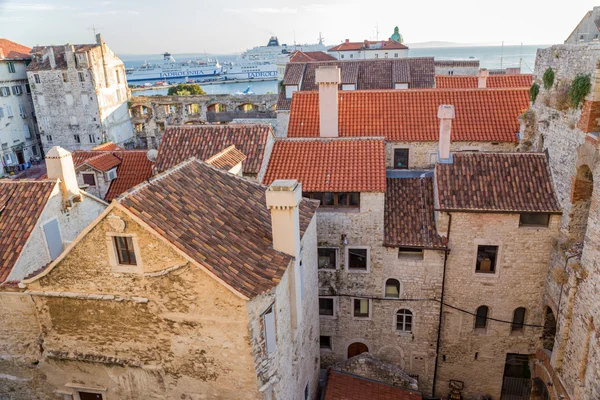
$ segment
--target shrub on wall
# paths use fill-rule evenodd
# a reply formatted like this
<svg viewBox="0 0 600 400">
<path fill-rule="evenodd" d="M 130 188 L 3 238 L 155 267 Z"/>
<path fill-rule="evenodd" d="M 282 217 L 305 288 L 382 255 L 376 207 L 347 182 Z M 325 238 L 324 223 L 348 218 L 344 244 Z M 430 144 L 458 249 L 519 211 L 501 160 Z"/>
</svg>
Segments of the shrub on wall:
<svg viewBox="0 0 600 400">
<path fill-rule="evenodd" d="M 530 92 L 530 99 L 532 103 L 533 104 L 534 104 L 539 93 L 540 88 L 539 84 L 535 83 L 534 82 L 530 89 L 529 94 Z"/>
<path fill-rule="evenodd" d="M 589 93 L 591 89 L 591 84 L 590 75 L 578 74 L 574 79 L 569 89 L 568 93 L 571 103 L 574 107 L 578 107 L 585 98 Z"/>
<path fill-rule="evenodd" d="M 555 75 L 555 74 L 551 67 L 548 67 L 545 71 L 542 78 L 544 89 L 547 90 L 551 89 L 554 83 Z"/>
</svg>

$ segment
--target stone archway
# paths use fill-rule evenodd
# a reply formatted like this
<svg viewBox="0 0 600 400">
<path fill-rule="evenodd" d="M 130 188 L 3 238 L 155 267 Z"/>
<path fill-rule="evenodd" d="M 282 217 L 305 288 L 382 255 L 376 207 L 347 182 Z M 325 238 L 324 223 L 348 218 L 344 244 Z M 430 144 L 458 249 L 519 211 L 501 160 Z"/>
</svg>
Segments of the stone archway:
<svg viewBox="0 0 600 400">
<path fill-rule="evenodd" d="M 544 326 L 542 334 L 542 344 L 544 349 L 551 352 L 553 351 L 556 333 L 556 325 L 557 327 L 556 319 L 553 312 L 551 308 L 547 306 L 545 313 Z"/>
<path fill-rule="evenodd" d="M 569 239 L 575 243 L 583 243 L 586 233 L 594 182 L 592 172 L 587 165 L 582 165 L 577 169 L 577 173 L 574 179 L 571 194 L 571 205 L 570 219 L 568 229 L 569 235 Z"/>
</svg>

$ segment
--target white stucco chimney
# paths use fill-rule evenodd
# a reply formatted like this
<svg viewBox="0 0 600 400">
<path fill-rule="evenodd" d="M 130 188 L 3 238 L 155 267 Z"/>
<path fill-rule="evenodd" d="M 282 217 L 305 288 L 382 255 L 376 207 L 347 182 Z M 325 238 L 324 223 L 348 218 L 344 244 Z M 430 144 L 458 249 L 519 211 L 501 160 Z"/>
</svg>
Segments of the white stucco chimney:
<svg viewBox="0 0 600 400">
<path fill-rule="evenodd" d="M 340 69 L 336 66 L 331 67 L 321 67 L 315 70 L 315 80 L 319 87 L 319 101 L 320 123 L 320 137 L 338 137 L 338 88 L 341 81 L 341 76 Z"/>
<path fill-rule="evenodd" d="M 59 146 L 55 146 L 49 150 L 46 156 L 46 163 L 48 179 L 55 180 L 59 178 L 64 201 L 66 201 L 80 198 L 81 194 L 78 186 L 76 174 L 72 156 L 70 152 Z"/>
<path fill-rule="evenodd" d="M 487 88 L 487 78 L 489 77 L 489 73 L 488 69 L 483 68 L 479 70 L 478 75 L 478 88 Z"/>
<path fill-rule="evenodd" d="M 46 49 L 47 57 L 48 57 L 51 69 L 55 69 L 56 67 L 56 63 L 54 51 L 52 46 L 48 46 Z"/>
<path fill-rule="evenodd" d="M 302 198 L 302 190 L 301 183 L 295 180 L 275 180 L 269 187 L 266 192 L 266 204 L 271 214 L 273 245 L 273 249 L 295 257 L 300 253 L 300 244 L 299 204 Z"/>
<path fill-rule="evenodd" d="M 452 160 L 450 152 L 452 119 L 455 119 L 455 110 L 453 105 L 440 105 L 438 109 L 438 117 L 440 120 L 440 133 L 439 138 L 438 161 L 440 163 L 452 163 Z"/>
</svg>

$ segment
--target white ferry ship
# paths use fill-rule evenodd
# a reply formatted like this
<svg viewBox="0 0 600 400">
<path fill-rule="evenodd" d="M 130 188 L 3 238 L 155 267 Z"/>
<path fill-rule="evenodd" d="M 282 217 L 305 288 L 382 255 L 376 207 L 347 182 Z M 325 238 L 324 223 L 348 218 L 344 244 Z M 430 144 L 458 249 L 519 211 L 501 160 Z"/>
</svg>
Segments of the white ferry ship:
<svg viewBox="0 0 600 400">
<path fill-rule="evenodd" d="M 217 60 L 192 60 L 185 62 L 178 62 L 172 57 L 170 53 L 163 53 L 163 63 L 159 64 L 155 64 L 145 63 L 138 67 L 126 69 L 126 75 L 128 82 L 162 80 L 166 80 L 170 78 L 213 78 L 218 77 L 225 71 Z"/>
<path fill-rule="evenodd" d="M 225 80 L 254 79 L 268 80 L 277 78 L 277 65 L 265 60 L 247 60 L 241 59 L 236 61 L 224 64 L 225 68 L 225 72 L 224 74 Z"/>
<path fill-rule="evenodd" d="M 272 36 L 266 46 L 257 46 L 248 50 L 242 54 L 242 59 L 253 60 L 266 60 L 275 62 L 277 58 L 283 54 L 291 53 L 297 50 L 306 51 L 327 51 L 328 47 L 323 44 L 323 37 L 319 34 L 318 44 L 296 44 L 288 46 L 287 44 L 279 44 L 278 38 L 276 36 Z"/>
</svg>

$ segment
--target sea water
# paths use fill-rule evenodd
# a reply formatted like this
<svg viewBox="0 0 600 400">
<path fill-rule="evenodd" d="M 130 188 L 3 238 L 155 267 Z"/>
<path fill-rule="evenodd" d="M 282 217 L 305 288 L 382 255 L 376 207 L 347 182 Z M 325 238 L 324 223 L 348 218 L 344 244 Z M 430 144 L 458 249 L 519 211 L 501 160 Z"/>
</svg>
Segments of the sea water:
<svg viewBox="0 0 600 400">
<path fill-rule="evenodd" d="M 414 48 L 409 50 L 409 57 L 433 57 L 438 60 L 479 60 L 481 68 L 495 69 L 517 67 L 521 67 L 521 73 L 532 73 L 534 67 L 536 52 L 538 48 L 548 47 L 548 45 L 528 45 L 526 46 L 479 46 L 457 47 L 427 48 Z M 256 94 L 277 93 L 277 81 L 264 81 L 262 82 L 240 83 L 230 83 L 207 85 L 201 85 L 204 91 L 209 94 L 234 94 L 245 91 L 250 86 L 250 91 Z M 137 67 L 145 62 L 156 63 L 161 63 L 163 59 L 145 59 L 134 56 L 122 57 L 126 68 Z M 132 92 L 134 96 L 167 95 L 168 88 L 162 89 L 145 90 Z M 181 54 L 173 55 L 175 59 L 183 61 L 193 59 L 201 59 L 207 57 L 201 54 Z M 221 62 L 234 61 L 237 55 L 227 55 L 217 56 L 211 55 L 210 58 L 217 58 Z"/>
</svg>

